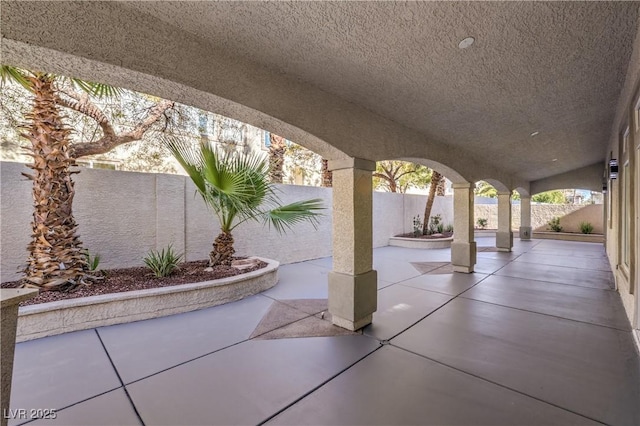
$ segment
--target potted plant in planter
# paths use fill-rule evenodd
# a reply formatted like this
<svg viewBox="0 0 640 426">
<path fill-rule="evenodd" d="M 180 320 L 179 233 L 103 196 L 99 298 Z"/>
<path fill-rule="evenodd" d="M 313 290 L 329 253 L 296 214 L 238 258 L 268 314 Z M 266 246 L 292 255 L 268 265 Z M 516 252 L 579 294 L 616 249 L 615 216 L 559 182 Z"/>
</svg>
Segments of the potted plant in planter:
<svg viewBox="0 0 640 426">
<path fill-rule="evenodd" d="M 273 227 L 281 234 L 297 223 L 308 222 L 316 226 L 321 212 L 324 208 L 320 199 L 313 199 L 295 202 L 287 205 L 282 205 L 277 195 L 275 186 L 269 181 L 268 174 L 269 169 L 268 160 L 255 155 L 240 155 L 234 152 L 221 152 L 210 143 L 206 142 L 196 146 L 176 138 L 166 138 L 164 143 L 189 175 L 206 204 L 211 208 L 218 218 L 221 232 L 215 239 L 209 258 L 209 266 L 224 265 L 231 265 L 235 251 L 233 246 L 234 242 L 232 231 L 239 225 L 249 220 L 260 221 Z"/>
</svg>

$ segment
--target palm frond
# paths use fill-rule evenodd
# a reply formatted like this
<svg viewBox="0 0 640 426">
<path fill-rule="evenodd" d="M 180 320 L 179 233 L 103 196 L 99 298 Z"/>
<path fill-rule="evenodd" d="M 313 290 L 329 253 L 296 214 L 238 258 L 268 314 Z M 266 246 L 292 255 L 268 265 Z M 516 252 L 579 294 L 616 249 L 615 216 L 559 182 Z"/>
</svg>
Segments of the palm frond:
<svg viewBox="0 0 640 426">
<path fill-rule="evenodd" d="M 121 96 L 123 92 L 123 89 L 103 83 L 99 83 L 87 81 L 76 78 L 69 78 L 70 83 L 85 92 L 93 96 L 100 98 L 115 98 Z"/>
<path fill-rule="evenodd" d="M 14 82 L 19 84 L 31 92 L 33 92 L 33 88 L 31 83 L 28 78 L 28 71 L 13 66 L 3 65 L 0 68 L 0 80 L 3 86 L 9 82 Z"/>
<path fill-rule="evenodd" d="M 272 226 L 280 233 L 284 233 L 295 225 L 304 222 L 310 222 L 316 230 L 319 222 L 319 217 L 323 215 L 319 212 L 324 209 L 322 199 L 311 199 L 309 200 L 295 202 L 284 206 L 280 206 L 269 211 L 265 212 L 264 218 L 265 222 Z"/>
</svg>

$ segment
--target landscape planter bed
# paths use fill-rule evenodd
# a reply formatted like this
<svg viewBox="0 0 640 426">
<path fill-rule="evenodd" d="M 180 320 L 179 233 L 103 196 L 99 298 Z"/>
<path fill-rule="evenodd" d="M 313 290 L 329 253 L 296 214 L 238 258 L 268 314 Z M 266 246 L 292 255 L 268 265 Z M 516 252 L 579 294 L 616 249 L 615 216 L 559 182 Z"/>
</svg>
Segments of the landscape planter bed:
<svg viewBox="0 0 640 426">
<path fill-rule="evenodd" d="M 268 264 L 264 268 L 236 276 L 208 281 L 164 287 L 71 299 L 20 307 L 18 320 L 16 341 L 20 342 L 75 331 L 160 317 L 197 310 L 231 302 L 262 292 L 274 286 L 278 280 L 277 270 L 280 262 L 264 258 L 258 258 Z"/>
</svg>

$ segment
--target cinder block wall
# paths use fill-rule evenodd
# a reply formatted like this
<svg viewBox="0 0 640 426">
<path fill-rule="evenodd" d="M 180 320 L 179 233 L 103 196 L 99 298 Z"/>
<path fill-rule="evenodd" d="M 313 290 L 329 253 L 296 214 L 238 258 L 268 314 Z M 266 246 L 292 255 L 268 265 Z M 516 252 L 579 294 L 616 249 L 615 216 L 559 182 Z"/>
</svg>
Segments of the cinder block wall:
<svg viewBox="0 0 640 426">
<path fill-rule="evenodd" d="M 143 259 L 150 249 L 161 249 L 171 244 L 189 260 L 206 259 L 219 228 L 216 217 L 205 205 L 189 179 L 184 176 L 127 172 L 81 168 L 81 173 L 74 176 L 77 191 L 74 203 L 74 215 L 79 226 L 79 234 L 84 246 L 92 252 L 101 254 L 101 267 L 108 268 L 136 266 L 143 266 Z M 242 224 L 233 232 L 237 254 L 269 257 L 286 264 L 331 255 L 332 217 L 332 190 L 327 188 L 282 185 L 280 195 L 284 203 L 310 198 L 322 198 L 327 208 L 317 230 L 305 223 L 283 236 L 259 223 L 249 222 Z M 30 224 L 32 212 L 31 183 L 19 174 L 28 170 L 22 163 L 2 162 L 0 166 L 1 180 L 0 216 L 1 234 L 0 242 L 1 278 L 2 282 L 18 279 L 20 266 L 24 264 L 27 256 L 26 247 L 30 239 Z M 374 247 L 387 246 L 389 237 L 412 231 L 412 217 L 425 212 L 426 196 L 374 192 L 373 200 Z M 436 197 L 432 214 L 442 214 L 444 224 L 453 223 L 452 197 Z"/>
<path fill-rule="evenodd" d="M 594 233 L 602 233 L 603 227 L 603 205 L 599 204 L 586 206 L 580 205 L 537 205 L 535 204 L 531 206 L 531 221 L 533 230 L 545 230 L 549 221 L 555 217 L 561 217 L 561 224 L 566 232 L 579 232 L 579 224 L 581 221 L 590 222 L 594 227 Z M 488 219 L 487 229 L 497 229 L 498 224 L 497 213 L 497 204 L 475 204 L 475 217 L 474 224 L 479 217 Z M 512 205 L 512 229 L 517 230 L 520 226 L 521 212 L 519 203 Z"/>
</svg>

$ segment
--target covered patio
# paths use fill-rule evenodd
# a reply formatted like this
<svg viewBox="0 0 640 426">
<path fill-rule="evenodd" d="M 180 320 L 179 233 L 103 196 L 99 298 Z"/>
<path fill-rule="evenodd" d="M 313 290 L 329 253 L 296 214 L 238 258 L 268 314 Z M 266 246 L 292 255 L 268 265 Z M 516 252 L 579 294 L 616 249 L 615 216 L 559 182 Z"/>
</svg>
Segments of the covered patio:
<svg viewBox="0 0 640 426">
<path fill-rule="evenodd" d="M 373 250 L 373 264 L 378 273 L 378 308 L 371 325 L 356 333 L 331 325 L 326 308 L 331 257 L 281 266 L 279 284 L 266 292 L 238 302 L 180 315 L 71 333 L 17 344 L 11 406 L 17 408 L 49 408 L 57 410 L 57 419 L 30 421 L 34 425 L 123 425 L 288 424 L 292 425 L 367 424 L 559 424 L 640 424 L 640 360 L 634 346 L 632 333 L 601 244 L 547 240 L 515 241 L 512 253 L 497 252 L 494 238 L 477 238 L 478 252 L 474 274 L 452 273 L 450 249 L 424 250 L 384 247 Z M 9 421 L 14 426 L 25 421 Z"/>
</svg>

